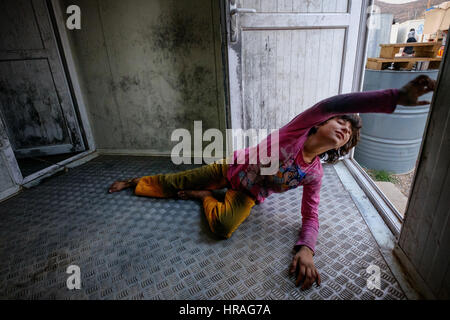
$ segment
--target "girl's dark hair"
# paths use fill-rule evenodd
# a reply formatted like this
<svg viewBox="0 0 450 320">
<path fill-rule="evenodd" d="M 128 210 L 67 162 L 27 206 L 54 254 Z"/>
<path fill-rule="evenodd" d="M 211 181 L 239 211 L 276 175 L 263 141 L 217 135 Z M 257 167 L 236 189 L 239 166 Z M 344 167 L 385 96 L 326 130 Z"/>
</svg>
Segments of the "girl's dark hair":
<svg viewBox="0 0 450 320">
<path fill-rule="evenodd" d="M 355 114 L 346 114 L 333 117 L 319 124 L 318 126 L 322 126 L 330 120 L 334 118 L 339 118 L 350 122 L 352 129 L 352 133 L 348 142 L 337 150 L 336 149 L 332 149 L 319 155 L 319 157 L 328 163 L 334 164 L 338 161 L 340 157 L 344 156 L 359 142 L 360 136 L 360 130 L 362 127 L 362 121 L 359 115 Z M 308 137 L 309 136 L 317 132 L 317 126 L 311 128 L 308 133 Z"/>
</svg>

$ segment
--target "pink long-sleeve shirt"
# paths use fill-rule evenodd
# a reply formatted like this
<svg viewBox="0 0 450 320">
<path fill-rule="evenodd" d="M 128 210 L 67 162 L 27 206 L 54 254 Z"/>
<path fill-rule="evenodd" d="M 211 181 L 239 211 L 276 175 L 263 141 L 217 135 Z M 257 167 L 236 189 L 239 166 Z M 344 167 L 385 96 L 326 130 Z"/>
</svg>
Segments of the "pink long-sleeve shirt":
<svg viewBox="0 0 450 320">
<path fill-rule="evenodd" d="M 301 205 L 302 224 L 295 247 L 306 244 L 314 253 L 319 227 L 318 210 L 320 199 L 320 190 L 323 173 L 321 162 L 318 156 L 309 164 L 305 162 L 301 151 L 311 128 L 337 115 L 356 113 L 394 113 L 398 99 L 398 89 L 381 90 L 361 92 L 338 95 L 321 101 L 305 111 L 298 115 L 287 124 L 278 130 L 278 142 L 272 138 L 275 133 L 271 134 L 257 146 L 235 151 L 233 155 L 233 162 L 228 165 L 227 177 L 233 189 L 249 193 L 255 198 L 257 203 L 263 202 L 270 194 L 283 192 L 303 185 L 303 195 Z M 278 146 L 279 162 L 272 174 L 261 174 L 261 168 L 270 167 L 266 160 L 261 161 L 260 155 L 272 157 L 271 150 Z"/>
</svg>

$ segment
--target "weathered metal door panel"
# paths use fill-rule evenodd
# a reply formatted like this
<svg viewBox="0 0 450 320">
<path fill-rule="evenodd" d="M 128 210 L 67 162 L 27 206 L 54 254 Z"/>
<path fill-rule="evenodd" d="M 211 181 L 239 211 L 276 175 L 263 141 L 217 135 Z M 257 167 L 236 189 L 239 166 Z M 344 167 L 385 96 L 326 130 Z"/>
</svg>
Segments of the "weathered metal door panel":
<svg viewBox="0 0 450 320">
<path fill-rule="evenodd" d="M 227 0 L 228 61 L 230 88 L 231 128 L 276 129 L 282 127 L 294 117 L 320 100 L 341 93 L 352 91 L 355 68 L 357 44 L 363 0 L 327 0 L 317 1 L 295 0 L 284 1 L 260 0 Z"/>
<path fill-rule="evenodd" d="M 85 150 L 76 114 L 60 57 L 47 6 L 45 0 L 1 0 L 0 5 L 0 114 L 3 118 L 11 145 L 17 158 L 29 156 L 58 154 Z"/>
</svg>

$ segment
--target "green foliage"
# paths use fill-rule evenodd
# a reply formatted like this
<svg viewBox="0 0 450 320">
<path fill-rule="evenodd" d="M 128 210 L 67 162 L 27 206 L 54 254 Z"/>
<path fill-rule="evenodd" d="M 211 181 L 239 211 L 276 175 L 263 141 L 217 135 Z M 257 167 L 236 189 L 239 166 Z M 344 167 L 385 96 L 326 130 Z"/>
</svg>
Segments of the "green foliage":
<svg viewBox="0 0 450 320">
<path fill-rule="evenodd" d="M 392 183 L 396 182 L 396 179 L 393 175 L 392 177 L 392 173 L 384 170 L 374 170 L 368 169 L 366 170 L 373 180 L 378 181 L 392 182 Z"/>
</svg>

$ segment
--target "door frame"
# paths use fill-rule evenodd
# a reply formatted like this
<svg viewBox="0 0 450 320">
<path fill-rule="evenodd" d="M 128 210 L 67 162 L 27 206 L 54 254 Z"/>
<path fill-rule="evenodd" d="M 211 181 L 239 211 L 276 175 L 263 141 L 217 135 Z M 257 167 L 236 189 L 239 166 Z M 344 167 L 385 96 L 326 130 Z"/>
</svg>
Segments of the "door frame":
<svg viewBox="0 0 450 320">
<path fill-rule="evenodd" d="M 16 186 L 0 193 L 0 202 L 18 193 L 24 185 L 32 185 L 47 177 L 67 168 L 70 163 L 81 159 L 96 152 L 96 147 L 91 127 L 88 118 L 85 100 L 83 98 L 79 79 L 75 62 L 72 55 L 70 43 L 65 23 L 66 19 L 65 12 L 62 7 L 59 0 L 41 0 L 45 2 L 56 42 L 61 64 L 68 84 L 70 93 L 78 119 L 79 126 L 83 137 L 86 150 L 74 156 L 32 174 L 26 177 L 23 177 L 11 146 L 6 134 L 6 128 L 0 123 L 0 130 L 4 131 L 5 135 L 0 142 L 0 154 L 6 165 L 12 179 Z"/>
<path fill-rule="evenodd" d="M 402 215 L 395 206 L 385 195 L 354 158 L 354 154 L 355 148 L 352 148 L 347 157 L 344 158 L 343 162 L 346 167 L 377 210 L 384 222 L 398 241 L 403 221 Z M 374 0 L 368 0 L 362 8 L 365 11 L 361 15 L 359 42 L 361 44 L 358 48 L 357 57 L 357 63 L 356 67 L 357 71 L 354 75 L 353 89 L 352 91 L 358 92 L 362 91 L 364 79 L 365 62 L 367 58 L 368 34 L 367 22 L 368 14 L 367 9 L 373 4 Z M 410 196 L 408 199 L 408 206 Z"/>
<path fill-rule="evenodd" d="M 410 209 L 410 203 L 412 198 L 417 196 L 413 191 L 413 186 L 420 184 L 420 180 L 417 180 L 417 167 L 412 180 L 412 183 L 407 201 L 404 218 L 395 206 L 385 195 L 354 158 L 354 147 L 349 157 L 343 160 L 343 163 L 372 203 L 387 226 L 395 237 L 398 244 L 404 223 Z M 432 297 L 431 291 L 427 289 L 426 283 L 417 275 L 405 254 L 401 253 L 397 244 L 394 250 L 398 257 L 407 268 L 409 274 L 414 280 L 426 297 Z M 365 39 L 364 52 L 359 57 L 358 65 L 362 73 L 354 75 L 361 78 L 355 82 L 354 91 L 361 91 L 363 86 L 367 44 L 367 32 L 366 23 L 362 24 L 364 30 L 364 35 Z M 418 163 L 423 157 L 422 153 L 423 149 L 423 144 L 428 134 L 428 128 L 430 120 L 431 110 L 435 97 L 433 97 L 430 108 L 430 112 L 427 119 L 417 159 Z M 443 55 L 443 61 L 441 62 L 438 80 L 441 76 L 444 64 L 445 51 Z M 448 43 L 445 49 L 448 50 Z"/>
<path fill-rule="evenodd" d="M 449 221 L 447 217 L 449 200 L 445 193 L 448 182 L 448 164 L 450 157 L 448 150 L 449 114 L 448 103 L 450 96 L 446 87 L 450 74 L 450 53 L 449 42 L 447 41 L 442 58 L 434 92 L 417 160 L 417 166 L 410 190 L 404 223 L 394 252 L 413 276 L 417 275 L 421 291 L 427 299 L 449 299 L 449 290 L 444 289 L 448 281 L 448 270 L 450 270 L 450 261 L 443 257 L 448 257 L 449 244 L 447 240 L 450 233 L 446 228 Z"/>
<path fill-rule="evenodd" d="M 60 0 L 46 0 L 48 9 L 53 26 L 55 36 L 58 46 L 61 59 L 65 72 L 76 111 L 77 111 L 81 130 L 82 130 L 85 139 L 86 151 L 94 151 L 96 148 L 92 129 L 89 122 L 88 117 L 86 102 L 83 97 L 78 70 L 74 57 L 73 58 L 68 32 L 78 32 L 75 30 L 67 30 L 65 21 L 66 22 L 67 15 L 61 5 Z"/>
</svg>

